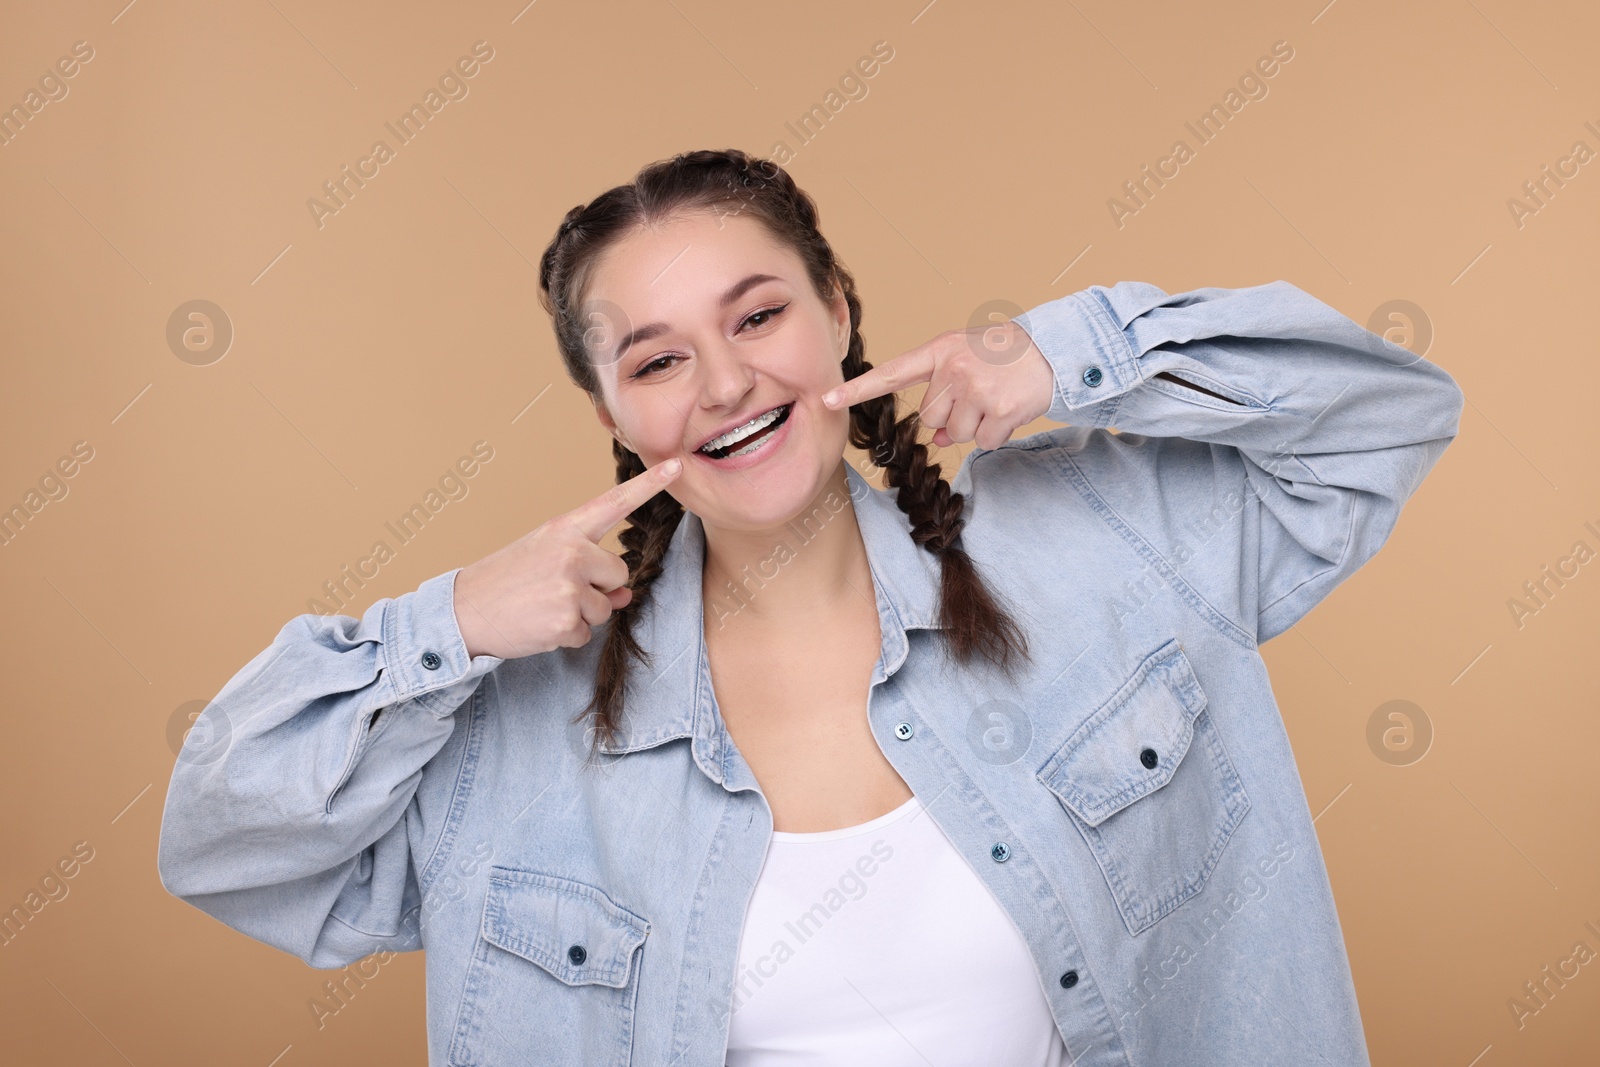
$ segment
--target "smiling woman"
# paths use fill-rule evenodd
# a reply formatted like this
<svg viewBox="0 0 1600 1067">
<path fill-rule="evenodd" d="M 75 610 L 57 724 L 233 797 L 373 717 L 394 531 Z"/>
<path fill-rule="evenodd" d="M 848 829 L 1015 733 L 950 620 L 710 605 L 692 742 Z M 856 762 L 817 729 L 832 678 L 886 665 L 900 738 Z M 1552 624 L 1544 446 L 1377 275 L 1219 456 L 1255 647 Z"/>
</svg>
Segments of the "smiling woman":
<svg viewBox="0 0 1600 1067">
<path fill-rule="evenodd" d="M 899 420 L 893 395 L 866 398 L 849 412 L 831 411 L 819 400 L 823 392 L 869 370 L 854 280 L 820 233 L 817 206 L 781 167 L 733 150 L 691 152 L 644 169 L 633 181 L 569 212 L 541 262 L 541 289 L 569 375 L 592 399 L 601 422 L 613 435 L 619 483 L 675 455 L 684 458 L 686 472 L 673 489 L 632 514 L 622 537 L 633 597 L 606 632 L 593 701 L 594 733 L 610 737 L 620 719 L 628 660 L 644 658 L 631 633 L 685 507 L 701 519 L 708 539 L 706 586 L 718 589 L 744 565 L 771 553 L 771 531 L 811 506 L 826 491 L 848 496 L 841 457 L 847 439 L 879 461 L 911 524 L 913 540 L 940 559 L 942 626 L 959 660 L 981 658 L 1011 669 L 1026 652 L 1026 636 L 990 594 L 959 541 L 963 506 L 918 438 L 919 415 Z M 864 562 L 857 531 L 842 530 L 817 575 L 847 573 L 849 561 Z M 903 783 L 886 791 L 903 801 Z M 738 215 L 722 211 L 729 202 L 739 203 Z"/>
<path fill-rule="evenodd" d="M 444 1064 L 918 1065 L 1367 1064 L 1364 1036 L 1334 900 L 1288 737 L 1258 647 L 1297 622 L 1384 544 L 1406 500 L 1454 437 L 1464 398 L 1448 375 L 1286 282 L 1170 293 L 1143 281 L 1089 286 L 1000 324 L 946 332 L 877 366 L 867 363 L 856 284 L 819 230 L 816 205 L 779 166 L 733 150 L 677 155 L 568 212 L 540 261 L 541 292 L 566 370 L 612 437 L 617 484 L 483 558 L 352 616 L 300 615 L 207 705 L 228 743 L 178 758 L 163 819 L 159 868 L 166 887 L 238 929 L 327 969 L 379 952 L 426 948 L 429 1061 Z M 929 460 L 932 444 L 975 443 L 952 482 Z M 840 869 L 872 874 L 871 890 L 842 905 Z M 863 449 L 889 488 L 880 490 L 845 459 L 848 445 Z M 921 402 L 901 418 L 896 392 L 921 385 Z M 755 574 L 759 593 L 718 609 Z M 599 543 L 622 522 L 620 559 Z M 1060 426 L 1011 440 L 1040 416 Z"/>
</svg>

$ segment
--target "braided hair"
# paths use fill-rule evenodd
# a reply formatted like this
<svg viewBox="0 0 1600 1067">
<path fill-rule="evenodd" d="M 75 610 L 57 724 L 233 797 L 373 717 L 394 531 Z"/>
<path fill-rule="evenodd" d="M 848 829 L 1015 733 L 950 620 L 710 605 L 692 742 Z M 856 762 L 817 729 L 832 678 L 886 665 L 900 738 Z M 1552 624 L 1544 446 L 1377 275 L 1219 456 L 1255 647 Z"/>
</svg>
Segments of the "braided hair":
<svg viewBox="0 0 1600 1067">
<path fill-rule="evenodd" d="M 847 302 L 851 333 L 841 372 L 847 381 L 870 370 L 860 326 L 862 311 L 854 280 L 819 231 L 817 205 L 778 164 L 731 149 L 693 151 L 647 165 L 632 180 L 568 210 L 540 261 L 540 300 L 551 317 L 564 367 L 574 383 L 595 398 L 602 392 L 585 332 L 594 325 L 580 310 L 587 280 L 600 254 L 637 225 L 694 209 L 750 214 L 799 255 L 818 296 L 827 303 L 837 286 Z M 922 425 L 916 411 L 899 419 L 896 395 L 890 393 L 851 406 L 848 442 L 866 451 L 910 520 L 912 540 L 941 561 L 939 624 L 948 648 L 961 664 L 980 659 L 1011 672 L 1028 655 L 1025 633 L 995 599 L 962 546 L 964 496 L 953 492 L 918 436 Z M 665 489 L 631 513 L 620 537 L 633 599 L 612 615 L 600 652 L 594 694 L 580 715 L 591 716 L 590 737 L 611 739 L 619 726 L 630 659 L 648 665 L 648 656 L 632 632 L 685 510 Z M 647 469 L 641 458 L 614 438 L 612 446 L 619 485 Z"/>
</svg>

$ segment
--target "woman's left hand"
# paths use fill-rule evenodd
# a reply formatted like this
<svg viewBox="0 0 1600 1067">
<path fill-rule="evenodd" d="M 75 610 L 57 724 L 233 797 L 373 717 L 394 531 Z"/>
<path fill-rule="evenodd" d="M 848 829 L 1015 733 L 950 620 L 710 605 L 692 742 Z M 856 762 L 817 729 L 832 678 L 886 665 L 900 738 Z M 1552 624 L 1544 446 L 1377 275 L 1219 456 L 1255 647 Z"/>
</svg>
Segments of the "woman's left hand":
<svg viewBox="0 0 1600 1067">
<path fill-rule="evenodd" d="M 922 424 L 934 429 L 933 444 L 940 447 L 972 440 L 983 449 L 1001 447 L 1019 427 L 1047 414 L 1055 391 L 1054 371 L 1027 333 L 1012 319 L 1003 323 L 946 331 L 925 343 L 823 394 L 823 405 L 836 410 L 924 382 L 928 384 L 919 411 Z"/>
</svg>

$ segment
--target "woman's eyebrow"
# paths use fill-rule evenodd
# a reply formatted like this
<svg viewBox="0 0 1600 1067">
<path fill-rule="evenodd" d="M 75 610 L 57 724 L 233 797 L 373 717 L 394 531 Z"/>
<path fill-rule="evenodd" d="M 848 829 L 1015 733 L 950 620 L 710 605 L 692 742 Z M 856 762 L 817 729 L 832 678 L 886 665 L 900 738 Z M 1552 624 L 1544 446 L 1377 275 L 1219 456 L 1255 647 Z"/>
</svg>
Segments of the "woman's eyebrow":
<svg viewBox="0 0 1600 1067">
<path fill-rule="evenodd" d="M 613 363 L 621 359 L 634 343 L 646 341 L 666 332 L 671 328 L 667 323 L 656 322 L 645 325 L 633 330 L 623 337 L 614 354 L 609 361 Z M 762 273 L 752 273 L 731 286 L 718 300 L 718 307 L 725 307 L 735 302 L 751 288 L 768 281 L 783 281 L 779 277 Z"/>
</svg>

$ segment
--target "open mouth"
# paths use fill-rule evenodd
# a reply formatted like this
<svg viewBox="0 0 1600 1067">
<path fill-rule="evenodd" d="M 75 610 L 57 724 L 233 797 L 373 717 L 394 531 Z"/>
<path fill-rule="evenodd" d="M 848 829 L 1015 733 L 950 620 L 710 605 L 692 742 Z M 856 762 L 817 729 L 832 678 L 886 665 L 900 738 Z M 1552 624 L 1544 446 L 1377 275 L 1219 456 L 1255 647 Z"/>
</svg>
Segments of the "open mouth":
<svg viewBox="0 0 1600 1067">
<path fill-rule="evenodd" d="M 792 402 L 770 410 L 742 425 L 706 443 L 698 451 L 713 459 L 732 458 L 749 454 L 759 449 L 766 441 L 787 419 L 792 409 Z"/>
</svg>

